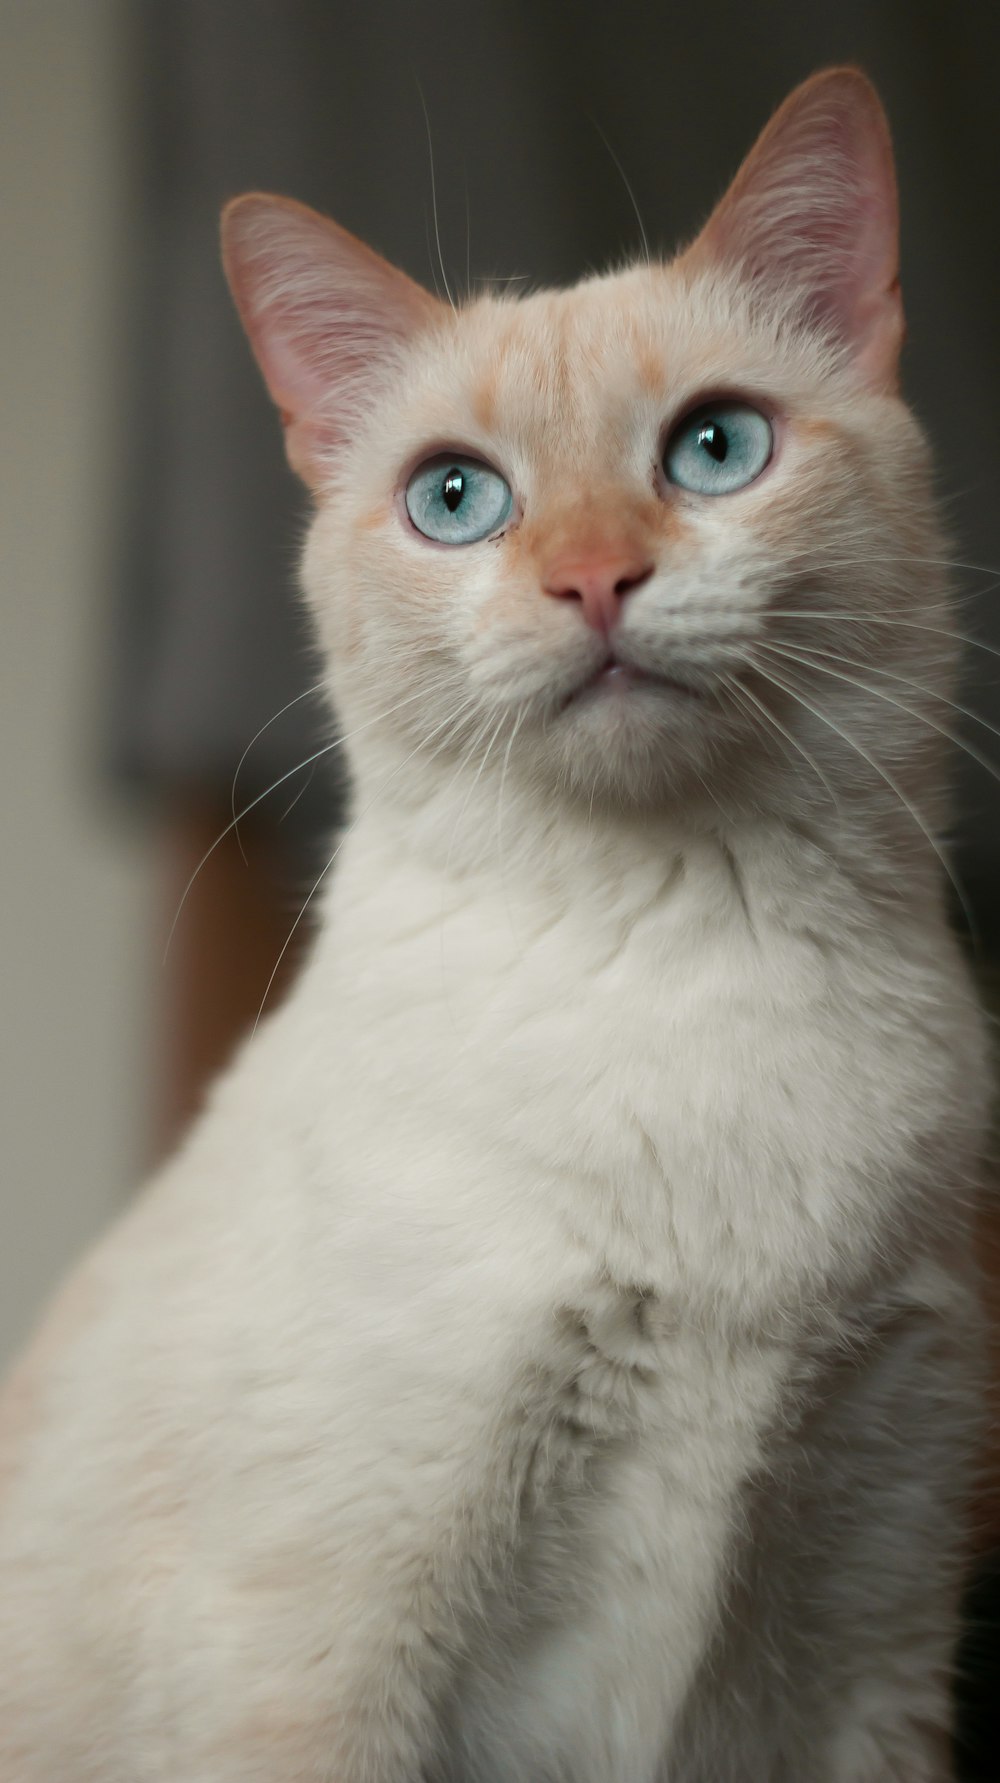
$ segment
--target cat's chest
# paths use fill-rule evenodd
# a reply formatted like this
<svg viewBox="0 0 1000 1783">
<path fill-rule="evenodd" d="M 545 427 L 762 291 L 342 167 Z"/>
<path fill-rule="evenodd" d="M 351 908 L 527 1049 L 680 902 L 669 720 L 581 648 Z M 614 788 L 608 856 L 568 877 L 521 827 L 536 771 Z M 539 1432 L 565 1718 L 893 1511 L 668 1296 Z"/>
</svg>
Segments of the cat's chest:
<svg viewBox="0 0 1000 1783">
<path fill-rule="evenodd" d="M 827 1229 L 837 1220 L 837 1194 L 910 1112 L 906 1060 L 883 1057 L 877 1027 L 841 972 L 807 946 L 779 941 L 767 952 L 743 936 L 719 940 L 696 931 L 683 937 L 637 931 L 608 955 L 561 938 L 558 946 L 516 963 L 492 995 L 466 1007 L 468 1042 L 455 1050 L 448 1091 L 475 1123 L 476 1131 L 501 1177 L 510 1171 L 538 1188 L 551 1207 L 564 1200 L 570 1225 L 597 1253 L 605 1246 L 618 1276 L 638 1280 L 655 1250 L 661 1263 L 647 1278 L 664 1288 L 664 1261 L 696 1258 L 710 1273 L 756 1249 L 786 1246 L 811 1223 Z"/>
<path fill-rule="evenodd" d="M 567 1454 L 590 1449 L 591 1445 L 626 1435 L 645 1419 L 650 1402 L 662 1392 L 663 1364 L 659 1311 L 653 1291 L 644 1285 L 596 1279 L 582 1284 L 554 1309 L 550 1337 L 551 1372 L 549 1383 L 547 1415 L 550 1426 Z"/>
<path fill-rule="evenodd" d="M 554 1475 L 577 1476 L 581 1484 L 594 1457 L 641 1434 L 645 1440 L 695 1441 L 709 1419 L 718 1435 L 732 1418 L 754 1424 L 774 1409 L 776 1384 L 787 1379 L 792 1368 L 788 1331 L 772 1341 L 761 1330 L 741 1336 L 717 1321 L 695 1329 L 678 1304 L 648 1283 L 616 1280 L 605 1274 L 582 1273 L 575 1281 L 566 1277 L 538 1321 L 535 1336 L 527 1350 L 527 1370 L 516 1397 L 531 1452 L 530 1483 L 543 1489 Z"/>
<path fill-rule="evenodd" d="M 363 1009 L 338 1072 L 350 1093 L 338 1099 L 338 1122 L 352 1122 L 367 1161 L 418 1181 L 421 1205 L 434 1205 L 447 1223 L 457 1195 L 466 1221 L 482 1214 L 499 1243 L 517 1248 L 528 1230 L 560 1260 L 568 1244 L 619 1281 L 647 1282 L 666 1298 L 726 1302 L 754 1323 L 761 1305 L 789 1304 L 822 1280 L 833 1258 L 867 1255 L 890 1211 L 891 1181 L 911 1152 L 914 1125 L 934 1119 L 934 1098 L 947 1101 L 945 1054 L 900 1020 L 900 995 L 883 993 L 871 965 L 829 941 L 749 921 L 735 898 L 721 903 L 714 880 L 689 871 L 682 884 L 609 916 L 581 903 L 539 923 L 499 897 L 455 911 L 442 928 L 440 896 L 421 912 L 410 899 L 411 924 L 362 971 Z"/>
</svg>

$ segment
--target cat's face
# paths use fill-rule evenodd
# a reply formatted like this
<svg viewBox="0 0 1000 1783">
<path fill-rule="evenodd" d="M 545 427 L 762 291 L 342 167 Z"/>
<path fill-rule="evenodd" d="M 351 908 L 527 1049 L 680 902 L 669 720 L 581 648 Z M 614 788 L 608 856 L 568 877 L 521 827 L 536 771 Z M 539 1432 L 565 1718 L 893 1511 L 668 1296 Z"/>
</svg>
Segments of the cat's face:
<svg viewBox="0 0 1000 1783">
<path fill-rule="evenodd" d="M 361 686 L 366 714 L 421 689 L 392 719 L 408 739 L 440 738 L 442 764 L 458 750 L 505 754 L 543 781 L 652 802 L 724 771 L 761 735 L 758 701 L 769 699 L 762 639 L 808 647 L 823 632 L 771 613 L 858 606 L 859 559 L 896 549 L 912 555 L 909 489 L 923 452 L 901 404 L 867 395 L 812 342 L 786 338 L 766 319 L 755 323 L 736 291 L 672 268 L 645 268 L 511 304 L 486 299 L 453 317 L 414 349 L 326 502 L 308 553 L 308 580 L 343 700 L 354 716 Z"/>
<path fill-rule="evenodd" d="M 893 385 L 900 331 L 891 178 L 878 104 L 857 75 L 836 75 L 817 112 L 815 82 L 792 98 L 692 250 L 669 266 L 648 266 L 519 300 L 482 298 L 455 310 L 428 297 L 348 238 L 293 207 L 282 206 L 283 237 L 247 199 L 234 285 L 289 431 L 289 453 L 317 492 L 319 510 L 306 557 L 306 579 L 347 725 L 381 727 L 446 773 L 462 758 L 579 795 L 654 806 L 701 791 L 736 793 L 783 763 L 821 783 L 845 731 L 865 751 L 886 723 L 886 705 L 853 684 L 875 636 L 880 666 L 933 673 L 938 657 L 890 619 L 927 577 L 912 564 L 934 553 L 923 444 Z M 843 161 L 831 186 L 792 184 L 804 119 L 824 128 Z M 830 223 L 831 191 L 850 206 L 838 232 Z M 790 245 L 786 238 L 790 192 L 801 202 Z"/>
</svg>

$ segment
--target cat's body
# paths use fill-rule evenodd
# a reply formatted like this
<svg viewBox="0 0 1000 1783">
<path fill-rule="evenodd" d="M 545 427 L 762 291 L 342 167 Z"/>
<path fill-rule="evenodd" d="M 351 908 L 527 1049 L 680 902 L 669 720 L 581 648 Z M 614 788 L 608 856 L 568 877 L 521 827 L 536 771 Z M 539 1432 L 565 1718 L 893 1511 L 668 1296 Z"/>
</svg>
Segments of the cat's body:
<svg viewBox="0 0 1000 1783">
<path fill-rule="evenodd" d="M 917 690 L 947 686 L 946 602 L 918 432 L 895 396 L 849 374 L 824 344 L 750 312 L 732 282 L 696 273 L 661 309 L 657 268 L 513 306 L 488 302 L 409 349 L 402 410 L 374 426 L 313 531 L 306 573 L 353 745 L 358 819 L 340 851 L 313 960 L 290 1000 L 246 1048 L 179 1157 L 87 1266 L 8 1392 L 0 1501 L 0 1780 L 14 1783 L 916 1783 L 943 1783 L 964 1494 L 975 1423 L 976 1346 L 966 1223 L 983 1152 L 988 1091 L 982 1023 L 944 915 L 937 860 L 915 815 L 940 810 L 941 768 Z M 603 650 L 564 600 L 540 601 L 523 555 L 593 530 L 649 542 L 660 518 L 635 446 L 678 367 L 690 388 L 770 388 L 789 417 L 765 524 L 685 508 L 669 513 L 668 541 L 688 573 L 668 604 L 670 668 L 697 681 L 799 601 L 829 648 L 828 610 L 863 617 L 877 588 L 890 671 L 907 680 L 895 709 L 832 686 L 833 725 L 806 704 L 769 726 L 614 671 L 572 704 Z M 518 531 L 481 545 L 464 603 L 427 618 L 446 551 L 393 563 L 396 497 L 372 508 L 371 483 L 391 434 L 403 461 L 478 431 L 508 441 L 525 510 Z M 496 700 L 451 747 L 456 654 Z M 656 654 L 641 567 L 628 573 L 621 638 Z M 567 688 L 533 720 L 542 627 Z M 284 368 L 268 367 L 301 465 L 315 445 L 297 426 Z M 534 446 L 563 429 L 572 447 L 543 478 Z M 662 798 L 637 793 L 665 739 Z M 438 394 L 456 362 L 462 420 Z M 335 614 L 329 585 L 339 576 L 360 599 Z M 505 722 L 499 683 L 527 674 Z M 914 618 L 898 635 L 891 616 L 904 589 Z M 495 565 L 520 536 L 514 584 Z M 890 441 L 884 479 L 868 442 Z"/>
</svg>

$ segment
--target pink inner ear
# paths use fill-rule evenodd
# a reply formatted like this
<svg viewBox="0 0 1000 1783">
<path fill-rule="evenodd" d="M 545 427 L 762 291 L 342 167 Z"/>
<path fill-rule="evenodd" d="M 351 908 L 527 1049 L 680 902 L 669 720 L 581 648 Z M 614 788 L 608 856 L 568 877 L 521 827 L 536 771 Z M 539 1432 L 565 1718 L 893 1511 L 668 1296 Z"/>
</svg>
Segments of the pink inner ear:
<svg viewBox="0 0 1000 1783">
<path fill-rule="evenodd" d="M 283 417 L 289 460 L 310 486 L 317 489 L 358 421 L 387 366 L 398 359 L 409 338 L 435 321 L 442 310 L 436 300 L 346 231 L 306 207 L 285 199 L 253 194 L 229 204 L 223 216 L 223 259 L 236 304 L 271 394 Z"/>
<path fill-rule="evenodd" d="M 837 70 L 816 77 L 795 91 L 770 122 L 690 252 L 695 263 L 706 258 L 736 266 L 757 283 L 781 295 L 795 293 L 804 315 L 842 341 L 868 380 L 884 386 L 893 384 L 903 327 L 898 278 L 898 228 L 895 180 L 890 140 L 882 107 L 868 81 L 855 70 Z"/>
</svg>

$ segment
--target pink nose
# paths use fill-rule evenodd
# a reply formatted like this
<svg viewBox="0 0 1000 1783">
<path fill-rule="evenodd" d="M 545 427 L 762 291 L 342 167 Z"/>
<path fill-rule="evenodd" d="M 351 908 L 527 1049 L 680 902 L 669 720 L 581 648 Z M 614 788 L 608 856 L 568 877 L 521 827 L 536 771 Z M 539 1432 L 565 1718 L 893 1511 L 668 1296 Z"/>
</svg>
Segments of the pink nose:
<svg viewBox="0 0 1000 1783">
<path fill-rule="evenodd" d="M 584 618 L 591 627 L 607 635 L 617 623 L 625 596 L 646 581 L 653 571 L 653 564 L 638 557 L 622 555 L 612 556 L 591 556 L 575 559 L 563 559 L 551 567 L 543 583 L 544 591 L 551 596 L 578 600 L 581 604 Z"/>
</svg>

